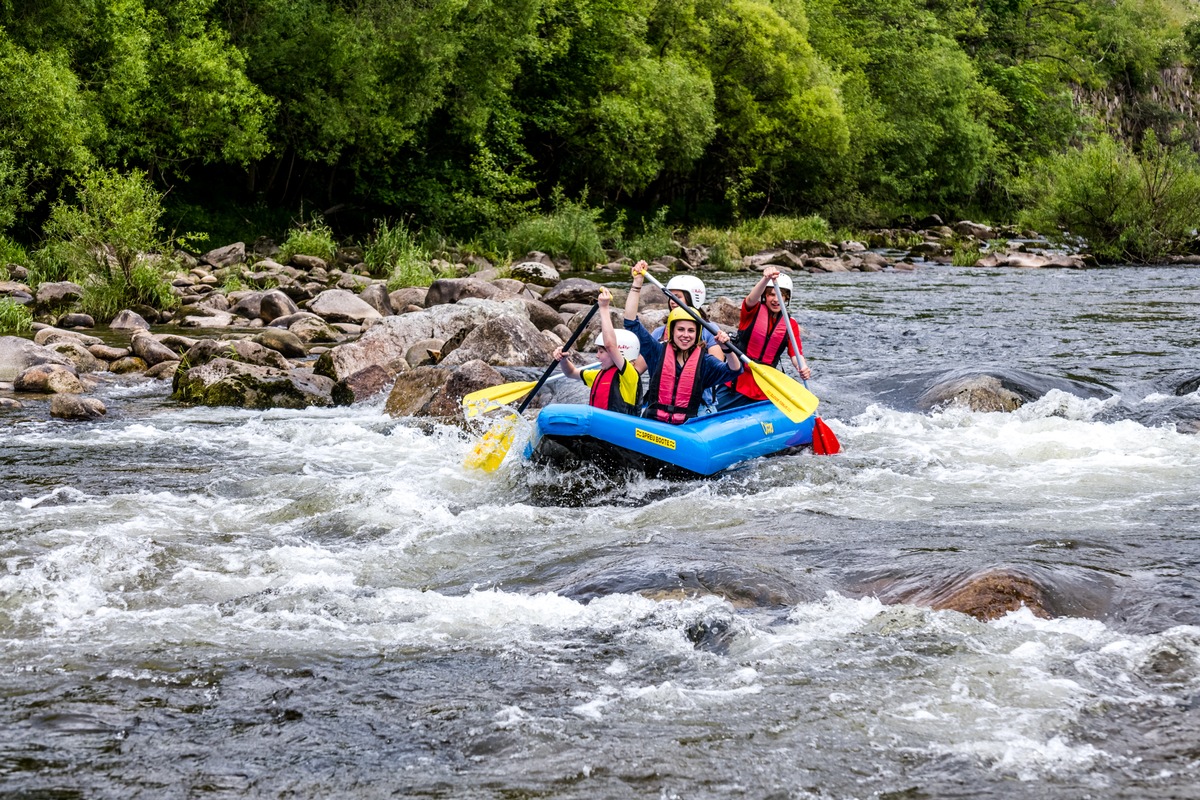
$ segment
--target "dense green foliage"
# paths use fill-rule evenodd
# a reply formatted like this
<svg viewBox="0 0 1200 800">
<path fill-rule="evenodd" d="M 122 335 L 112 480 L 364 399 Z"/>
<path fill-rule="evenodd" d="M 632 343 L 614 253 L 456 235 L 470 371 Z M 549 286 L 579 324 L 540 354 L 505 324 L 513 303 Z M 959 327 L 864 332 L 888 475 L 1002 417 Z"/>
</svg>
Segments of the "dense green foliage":
<svg viewBox="0 0 1200 800">
<path fill-rule="evenodd" d="M 632 247 L 681 226 L 742 224 L 760 217 L 821 215 L 839 225 L 884 224 L 903 214 L 956 213 L 1013 219 L 1021 203 L 1045 200 L 1013 191 L 1023 178 L 1108 133 L 1138 147 L 1147 130 L 1171 153 L 1200 144 L 1195 124 L 1153 93 L 1165 66 L 1189 67 L 1200 50 L 1200 25 L 1186 0 L 44 0 L 37 4 L 0 0 L 0 230 L 33 247 L 48 235 L 61 241 L 61 209 L 88 170 L 140 171 L 165 199 L 171 226 L 223 236 L 283 236 L 278 222 L 318 208 L 331 237 L 370 238 L 379 219 L 406 219 L 404 230 L 483 240 L 514 252 L 535 244 L 585 262 L 605 259 L 595 231 Z M 1081 97 L 1122 98 L 1118 113 L 1104 120 Z M 625 218 L 658 220 L 625 239 Z"/>
</svg>

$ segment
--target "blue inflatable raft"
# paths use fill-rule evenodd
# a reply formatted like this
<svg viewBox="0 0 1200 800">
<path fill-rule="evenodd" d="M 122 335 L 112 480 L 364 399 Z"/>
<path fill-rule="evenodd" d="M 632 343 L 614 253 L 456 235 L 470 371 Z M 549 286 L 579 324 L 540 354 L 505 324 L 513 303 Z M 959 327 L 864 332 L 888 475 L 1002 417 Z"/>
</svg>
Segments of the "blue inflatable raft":
<svg viewBox="0 0 1200 800">
<path fill-rule="evenodd" d="M 636 469 L 653 476 L 676 477 L 710 476 L 753 458 L 793 451 L 811 445 L 815 417 L 811 416 L 799 423 L 794 423 L 769 401 L 693 418 L 682 425 L 673 425 L 577 404 L 551 404 L 540 411 L 524 455 L 533 462 L 565 465 L 574 461 L 595 462 L 611 467 Z"/>
</svg>

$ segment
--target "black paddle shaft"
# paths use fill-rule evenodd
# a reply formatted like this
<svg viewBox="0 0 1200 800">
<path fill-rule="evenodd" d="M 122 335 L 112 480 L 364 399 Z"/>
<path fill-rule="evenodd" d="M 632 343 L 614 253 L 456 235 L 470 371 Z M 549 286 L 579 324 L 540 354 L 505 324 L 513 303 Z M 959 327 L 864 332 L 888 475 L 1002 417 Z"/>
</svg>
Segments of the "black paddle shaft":
<svg viewBox="0 0 1200 800">
<path fill-rule="evenodd" d="M 535 385 L 526 396 L 517 409 L 517 414 L 522 414 L 530 402 L 558 365 L 558 362 L 553 362 L 541 376 Z M 600 306 L 596 302 L 591 308 L 583 320 L 571 335 L 562 348 L 565 354 L 571 347 L 595 314 Z"/>
<path fill-rule="evenodd" d="M 646 272 L 645 277 L 661 290 L 667 298 L 681 308 L 693 318 L 699 326 L 715 334 L 719 329 L 715 324 L 705 321 L 691 308 L 673 295 L 658 281 Z M 731 340 L 723 345 L 734 352 L 746 363 L 757 363 L 736 346 Z"/>
</svg>

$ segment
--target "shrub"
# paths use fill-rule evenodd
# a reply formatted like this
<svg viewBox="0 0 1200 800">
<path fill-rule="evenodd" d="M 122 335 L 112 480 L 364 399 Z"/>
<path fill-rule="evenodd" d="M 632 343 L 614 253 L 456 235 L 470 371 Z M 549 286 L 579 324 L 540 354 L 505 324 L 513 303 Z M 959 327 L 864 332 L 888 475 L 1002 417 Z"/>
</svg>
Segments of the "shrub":
<svg viewBox="0 0 1200 800">
<path fill-rule="evenodd" d="M 99 320 L 107 320 L 123 307 L 144 303 L 161 309 L 169 308 L 177 302 L 165 272 L 172 262 L 153 253 L 170 251 L 169 243 L 162 240 L 158 222 L 161 215 L 161 198 L 143 173 L 135 171 L 125 175 L 110 169 L 89 169 L 79 176 L 73 187 L 77 198 L 77 204 L 55 203 L 45 227 L 46 243 L 35 255 L 31 271 L 40 281 L 66 278 L 78 281 L 84 288 L 83 306 Z"/>
<path fill-rule="evenodd" d="M 803 217 L 770 216 L 746 220 L 733 229 L 721 229 L 706 227 L 694 228 L 689 236 L 689 241 L 724 250 L 730 258 L 740 259 L 742 255 L 777 246 L 784 241 L 810 239 L 829 241 L 834 237 L 829 223 L 817 214 Z"/>
<path fill-rule="evenodd" d="M 307 223 L 302 222 L 290 229 L 285 240 L 280 246 L 279 258 L 282 263 L 286 263 L 294 256 L 300 254 L 318 257 L 330 263 L 336 257 L 337 247 L 332 230 L 319 215 L 314 215 Z"/>
<path fill-rule="evenodd" d="M 8 297 L 0 297 L 0 335 L 22 335 L 31 331 L 32 321 L 32 312 L 24 305 Z"/>
<path fill-rule="evenodd" d="M 1027 205 L 1021 221 L 1037 230 L 1061 229 L 1085 238 L 1094 254 L 1104 261 L 1152 262 L 1185 249 L 1200 219 L 1200 162 L 1187 146 L 1167 147 L 1160 144 L 1152 131 L 1146 134 L 1140 154 L 1106 135 L 1085 146 L 1039 163 L 1017 186 Z"/>
<path fill-rule="evenodd" d="M 4 235 L 0 233 L 0 280 L 6 280 L 10 277 L 7 268 L 7 264 L 17 264 L 23 266 L 28 266 L 30 259 L 25 249 L 20 245 Z"/>
<path fill-rule="evenodd" d="M 430 256 L 417 242 L 412 234 L 403 223 L 391 223 L 385 219 L 377 222 L 377 229 L 365 249 L 364 260 L 372 274 L 388 274 L 387 287 L 391 290 L 413 286 L 428 286 L 435 277 L 430 264 Z"/>
<path fill-rule="evenodd" d="M 667 206 L 658 209 L 652 217 L 642 220 L 642 232 L 633 238 L 619 240 L 618 249 L 632 260 L 651 260 L 662 255 L 675 254 L 679 248 L 674 239 L 674 231 L 666 224 Z"/>
<path fill-rule="evenodd" d="M 510 252 L 522 255 L 530 251 L 544 252 L 554 258 L 568 258 L 574 269 L 580 270 L 592 267 L 606 260 L 599 223 L 600 210 L 589 208 L 583 203 L 563 199 L 560 193 L 555 193 L 556 209 L 552 214 L 533 217 L 520 221 L 510 229 L 504 239 L 504 245 Z"/>
</svg>

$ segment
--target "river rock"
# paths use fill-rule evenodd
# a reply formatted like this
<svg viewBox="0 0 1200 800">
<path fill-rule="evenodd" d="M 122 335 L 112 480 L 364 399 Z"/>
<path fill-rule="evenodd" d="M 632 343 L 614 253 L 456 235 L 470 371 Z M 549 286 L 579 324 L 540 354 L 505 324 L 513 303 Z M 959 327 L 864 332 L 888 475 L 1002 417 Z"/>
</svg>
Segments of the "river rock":
<svg viewBox="0 0 1200 800">
<path fill-rule="evenodd" d="M 740 302 L 726 296 L 720 296 L 711 301 L 703 308 L 709 320 L 717 324 L 737 327 L 740 317 Z"/>
<path fill-rule="evenodd" d="M 174 375 L 172 398 L 184 402 L 215 406 L 228 406 L 254 409 L 281 408 L 299 409 L 314 406 L 331 406 L 335 404 L 333 380 L 301 369 L 285 371 L 270 367 L 241 363 L 222 358 L 217 358 L 199 366 L 177 370 Z"/>
<path fill-rule="evenodd" d="M 461 418 L 461 401 L 466 394 L 503 383 L 505 379 L 501 373 L 483 361 L 470 361 L 452 370 L 439 367 L 419 367 L 399 375 L 385 405 L 385 410 L 392 416 L 426 416 L 444 419 Z"/>
<path fill-rule="evenodd" d="M 131 355 L 114 360 L 109 366 L 109 371 L 115 374 L 125 374 L 144 373 L 149 369 L 149 365 L 142 359 L 136 356 Z M 169 361 L 161 363 L 178 363 Z"/>
<path fill-rule="evenodd" d="M 426 339 L 451 340 L 459 331 L 473 329 L 492 319 L 509 316 L 524 318 L 526 313 L 524 301 L 512 300 L 501 302 L 468 298 L 458 303 L 437 305 L 418 312 L 384 318 L 356 341 L 336 346 L 319 358 L 316 368 L 318 373 L 340 380 L 373 364 L 377 364 L 394 372 L 407 367 L 406 355 L 411 345 Z"/>
<path fill-rule="evenodd" d="M 10 336 L 0 336 L 0 383 L 13 383 L 21 373 L 33 366 L 43 364 L 57 364 L 69 367 L 70 362 L 61 354 L 22 337 Z"/>
<path fill-rule="evenodd" d="M 971 237 L 982 241 L 991 239 L 995 237 L 995 233 L 991 227 L 986 225 L 977 223 L 967 220 L 962 220 L 951 226 L 953 231 L 960 236 Z"/>
<path fill-rule="evenodd" d="M 149 378 L 156 379 L 171 379 L 181 363 L 181 361 L 165 361 L 157 364 L 144 370 L 144 375 Z"/>
<path fill-rule="evenodd" d="M 423 412 L 436 395 L 443 389 L 451 374 L 449 370 L 431 366 L 423 366 L 402 373 L 397 376 L 385 404 L 385 412 L 394 417 L 427 416 Z"/>
<path fill-rule="evenodd" d="M 112 346 L 105 344 L 95 344 L 87 347 L 89 353 L 97 359 L 107 362 L 112 362 L 129 355 L 131 351 L 127 348 L 121 348 Z"/>
<path fill-rule="evenodd" d="M 406 287 L 394 291 L 389 294 L 389 305 L 398 313 L 402 313 L 412 305 L 423 309 L 426 305 L 426 299 L 428 291 L 427 287 Z"/>
<path fill-rule="evenodd" d="M 110 329 L 117 330 L 149 330 L 151 326 L 142 316 L 131 310 L 126 309 L 119 312 L 109 324 Z"/>
<path fill-rule="evenodd" d="M 405 360 L 409 367 L 427 366 L 436 364 L 441 359 L 444 340 L 431 338 L 416 342 L 408 349 L 405 355 Z"/>
<path fill-rule="evenodd" d="M 341 341 L 344 337 L 339 331 L 317 315 L 306 312 L 288 316 L 289 321 L 286 329 L 306 344 L 319 343 L 335 343 Z"/>
<path fill-rule="evenodd" d="M 341 289 L 331 289 L 320 293 L 309 304 L 309 310 L 332 323 L 344 323 L 359 324 L 368 319 L 380 319 L 382 315 L 361 298 L 349 291 Z"/>
<path fill-rule="evenodd" d="M 48 346 L 62 342 L 73 342 L 81 344 L 86 347 L 95 344 L 100 344 L 104 341 L 97 337 L 74 331 L 68 331 L 53 327 L 44 327 L 34 333 L 34 342 L 39 345 Z"/>
<path fill-rule="evenodd" d="M 473 329 L 462 341 L 461 345 L 442 359 L 441 366 L 455 367 L 478 359 L 493 366 L 528 366 L 548 363 L 553 351 L 536 327 L 528 319 L 514 316 L 492 319 Z"/>
<path fill-rule="evenodd" d="M 555 267 L 538 261 L 524 261 L 512 266 L 510 273 L 511 277 L 522 282 L 548 287 L 553 287 L 561 281 L 561 276 Z"/>
<path fill-rule="evenodd" d="M 198 342 L 185 353 L 183 360 L 190 366 L 199 366 L 215 359 L 227 359 L 241 363 L 270 367 L 285 372 L 292 368 L 290 362 L 280 353 L 255 342 L 243 340 L 233 341 L 206 340 Z"/>
<path fill-rule="evenodd" d="M 37 303 L 40 307 L 51 308 L 76 302 L 82 297 L 83 290 L 80 285 L 69 281 L 47 282 L 40 284 L 37 288 L 35 298 Z"/>
<path fill-rule="evenodd" d="M 317 256 L 302 254 L 296 254 L 291 257 L 290 262 L 294 266 L 307 271 L 310 271 L 319 269 L 324 270 L 328 269 L 328 264 L 324 259 Z"/>
<path fill-rule="evenodd" d="M 499 289 L 492 284 L 474 277 L 464 278 L 442 278 L 432 282 L 425 295 L 423 305 L 427 308 L 445 304 L 453 304 L 467 298 L 490 299 L 501 293 Z"/>
<path fill-rule="evenodd" d="M 338 382 L 338 386 L 343 388 L 351 397 L 350 402 L 359 402 L 370 398 L 387 388 L 392 382 L 396 374 L 377 365 L 373 365 L 355 373 L 342 381 Z"/>
<path fill-rule="evenodd" d="M 27 368 L 14 380 L 14 390 L 20 392 L 51 394 L 57 393 L 70 394 L 84 393 L 85 388 L 72 367 L 55 363 L 44 363 Z"/>
<path fill-rule="evenodd" d="M 179 354 L 159 341 L 151 335 L 137 330 L 131 338 L 131 352 L 151 366 L 166 361 L 179 360 Z"/>
<path fill-rule="evenodd" d="M 396 314 L 390 302 L 390 296 L 384 283 L 374 282 L 363 289 L 360 296 L 366 302 L 378 311 L 381 316 L 390 316 Z"/>
<path fill-rule="evenodd" d="M 246 259 L 246 245 L 242 242 L 238 242 L 209 251 L 200 257 L 200 261 L 215 268 L 222 268 L 244 263 Z"/>
<path fill-rule="evenodd" d="M 58 327 L 67 328 L 83 328 L 90 329 L 95 327 L 95 321 L 93 317 L 85 313 L 77 312 L 72 312 L 62 316 L 56 323 Z"/>
<path fill-rule="evenodd" d="M 6 397 L 0 397 L 0 411 L 6 411 L 19 410 L 24 408 L 24 404 L 12 398 Z"/>
<path fill-rule="evenodd" d="M 954 582 L 919 599 L 914 597 L 910 602 L 918 602 L 923 598 L 934 610 L 951 610 L 963 613 L 984 621 L 993 620 L 1024 607 L 1029 609 L 1034 615 L 1043 618 L 1052 618 L 1052 599 L 1046 588 L 1031 578 L 1014 571 L 1001 569 L 982 572 Z"/>
<path fill-rule="evenodd" d="M 560 282 L 551 289 L 541 298 L 543 302 L 552 307 L 560 310 L 563 305 L 569 303 L 577 303 L 589 306 L 595 303 L 600 292 L 604 287 L 599 283 L 583 278 L 569 278 Z"/>
<path fill-rule="evenodd" d="M 253 341 L 265 347 L 278 352 L 288 358 L 303 358 L 306 354 L 304 343 L 296 334 L 287 329 L 274 327 L 268 327 L 253 337 Z"/>
<path fill-rule="evenodd" d="M 1018 394 L 1004 387 L 999 379 L 990 375 L 974 375 L 955 378 L 941 382 L 929 388 L 917 399 L 917 407 L 926 410 L 952 405 L 963 406 L 978 412 L 1009 412 L 1015 410 L 1024 404 L 1025 400 Z"/>
<path fill-rule="evenodd" d="M 58 394 L 51 398 L 50 405 L 50 416 L 69 420 L 86 421 L 95 419 L 107 414 L 107 408 L 100 399 L 72 394 Z"/>
<path fill-rule="evenodd" d="M 53 350 L 63 356 L 75 369 L 79 373 L 95 372 L 103 368 L 94 355 L 79 342 L 61 341 L 48 346 Z"/>
<path fill-rule="evenodd" d="M 278 289 L 274 289 L 261 294 L 258 299 L 258 313 L 254 316 L 266 323 L 270 323 L 276 319 L 300 312 L 299 308 L 290 296 Z"/>
</svg>

